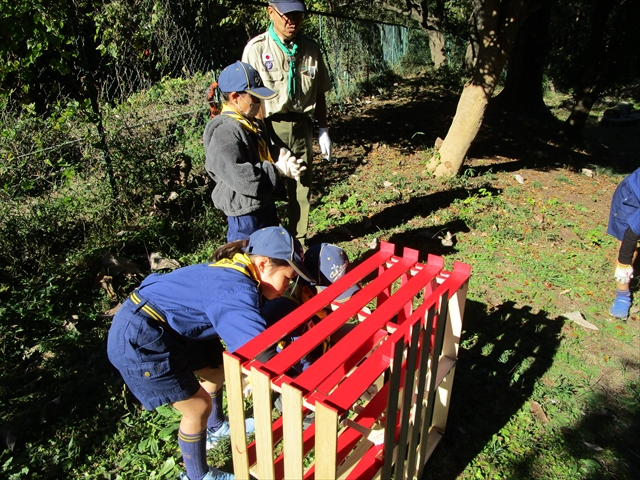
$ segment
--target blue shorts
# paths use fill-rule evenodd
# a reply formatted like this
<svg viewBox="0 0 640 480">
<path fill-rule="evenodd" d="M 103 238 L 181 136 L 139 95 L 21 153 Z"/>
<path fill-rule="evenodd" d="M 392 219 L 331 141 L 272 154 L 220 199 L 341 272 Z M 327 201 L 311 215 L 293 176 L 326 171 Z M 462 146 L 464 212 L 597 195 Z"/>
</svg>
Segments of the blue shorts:
<svg viewBox="0 0 640 480">
<path fill-rule="evenodd" d="M 273 204 L 248 214 L 239 216 L 227 216 L 228 225 L 227 242 L 232 242 L 238 240 L 245 240 L 253 233 L 262 228 L 273 226 L 279 226 L 279 222 L 275 205 Z"/>
<path fill-rule="evenodd" d="M 118 370 L 131 391 L 148 411 L 164 404 L 185 400 L 193 396 L 201 388 L 194 372 L 206 367 L 222 367 L 222 353 L 224 349 L 219 339 L 196 341 L 187 339 L 159 323 L 141 310 L 144 303 L 136 305 L 129 298 L 116 313 L 108 335 L 107 350 L 109 360 Z"/>
<path fill-rule="evenodd" d="M 624 234 L 629 226 L 636 234 L 640 233 L 640 202 L 633 190 L 628 176 L 617 186 L 612 198 L 607 233 L 622 241 Z"/>
</svg>

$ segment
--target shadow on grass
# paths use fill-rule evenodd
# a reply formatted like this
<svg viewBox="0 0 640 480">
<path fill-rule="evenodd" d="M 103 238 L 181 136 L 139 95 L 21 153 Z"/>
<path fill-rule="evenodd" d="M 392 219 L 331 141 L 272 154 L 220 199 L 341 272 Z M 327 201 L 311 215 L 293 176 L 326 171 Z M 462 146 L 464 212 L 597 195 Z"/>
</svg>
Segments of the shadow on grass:
<svg viewBox="0 0 640 480">
<path fill-rule="evenodd" d="M 408 201 L 390 206 L 369 218 L 324 230 L 314 235 L 309 241 L 309 245 L 325 242 L 335 243 L 343 241 L 349 241 L 380 230 L 388 230 L 405 225 L 412 218 L 418 215 L 428 216 L 431 212 L 449 207 L 456 199 L 464 199 L 478 194 L 479 188 L 466 189 L 461 187 L 456 189 L 445 190 L 418 197 L 412 197 Z M 407 246 L 421 250 L 428 248 L 430 253 L 442 254 L 453 250 L 449 249 L 442 249 L 439 237 L 448 231 L 453 235 L 460 232 L 466 232 L 470 230 L 463 221 L 457 220 L 442 225 L 394 235 L 395 241 L 384 239 L 400 246 Z"/>
<path fill-rule="evenodd" d="M 576 462 L 576 467 L 583 471 L 582 479 L 595 480 L 602 478 L 640 478 L 640 364 L 636 362 L 628 367 L 634 372 L 635 380 L 628 383 L 618 391 L 592 392 L 588 399 L 588 406 L 580 422 L 574 427 L 561 429 L 556 435 Z"/>
<path fill-rule="evenodd" d="M 619 392 L 591 392 L 580 422 L 570 427 L 553 428 L 548 423 L 540 439 L 531 434 L 524 441 L 529 445 L 518 445 L 516 440 L 505 451 L 501 430 L 520 409 L 530 410 L 534 386 L 551 366 L 559 346 L 564 322 L 562 318 L 551 319 L 545 311 L 535 313 L 528 307 L 518 307 L 508 301 L 489 312 L 483 303 L 467 300 L 462 339 L 446 433 L 425 468 L 423 479 L 455 480 L 474 459 L 491 471 L 491 465 L 500 465 L 509 471 L 509 479 L 541 478 L 540 449 L 551 447 L 565 456 L 559 460 L 566 477 L 593 480 L 604 478 L 637 478 L 640 471 L 640 386 L 637 375 Z M 629 363 L 628 370 L 637 373 L 640 369 L 637 363 Z M 477 478 L 485 478 L 485 471 L 475 471 Z"/>
<path fill-rule="evenodd" d="M 455 479 L 487 445 L 516 412 L 529 402 L 535 384 L 550 367 L 560 342 L 560 334 L 563 324 L 563 319 L 551 319 L 545 311 L 535 313 L 528 307 L 516 307 L 513 302 L 506 302 L 491 311 L 487 311 L 487 305 L 467 299 L 461 344 L 446 434 L 425 468 L 424 479 Z M 519 476 L 513 471 L 513 478 Z"/>
</svg>

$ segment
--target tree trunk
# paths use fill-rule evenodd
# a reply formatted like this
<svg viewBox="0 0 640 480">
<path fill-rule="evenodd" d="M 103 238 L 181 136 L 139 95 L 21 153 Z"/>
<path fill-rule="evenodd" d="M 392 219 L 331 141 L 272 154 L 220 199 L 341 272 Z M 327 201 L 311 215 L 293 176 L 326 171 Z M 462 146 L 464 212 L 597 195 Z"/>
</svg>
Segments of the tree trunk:
<svg viewBox="0 0 640 480">
<path fill-rule="evenodd" d="M 541 8 L 532 13 L 523 24 L 518 33 L 512 53 L 509 57 L 505 87 L 494 100 L 497 107 L 506 112 L 528 115 L 551 115 L 543 100 L 543 72 L 546 61 L 551 1 L 543 0 Z"/>
<path fill-rule="evenodd" d="M 591 109 L 601 92 L 601 80 L 609 68 L 611 59 L 610 52 L 607 51 L 606 30 L 607 23 L 616 3 L 609 0 L 597 0 L 594 6 L 591 17 L 592 28 L 586 51 L 590 53 L 587 57 L 581 84 L 576 89 L 574 108 L 566 121 L 566 133 L 572 137 L 580 133 L 585 124 Z"/>
<path fill-rule="evenodd" d="M 446 56 L 444 52 L 445 42 L 444 37 L 441 32 L 434 30 L 429 30 L 426 32 L 429 40 L 429 47 L 432 61 L 434 62 L 434 67 L 437 69 L 446 62 Z"/>
<path fill-rule="evenodd" d="M 484 0 L 483 5 L 483 13 L 480 19 L 480 43 L 477 61 L 471 79 L 464 87 L 454 118 L 447 134 L 439 150 L 431 159 L 427 168 L 438 177 L 459 175 L 465 156 L 482 123 L 487 106 L 514 42 L 518 29 L 526 17 L 531 0 Z"/>
<path fill-rule="evenodd" d="M 475 138 L 481 126 L 485 111 L 488 104 L 488 98 L 483 87 L 472 82 L 468 82 L 465 86 L 461 95 L 454 118 L 446 137 L 438 152 L 432 159 L 428 167 L 437 177 L 444 176 L 454 176 L 458 174 L 462 165 L 465 156 L 472 142 Z"/>
</svg>

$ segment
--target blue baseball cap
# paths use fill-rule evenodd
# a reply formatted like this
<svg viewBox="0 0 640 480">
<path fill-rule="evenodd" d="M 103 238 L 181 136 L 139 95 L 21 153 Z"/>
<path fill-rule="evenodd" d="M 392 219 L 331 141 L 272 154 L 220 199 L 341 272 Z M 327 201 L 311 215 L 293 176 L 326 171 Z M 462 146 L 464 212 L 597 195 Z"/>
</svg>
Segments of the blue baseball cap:
<svg viewBox="0 0 640 480">
<path fill-rule="evenodd" d="M 250 64 L 239 61 L 226 67 L 220 74 L 218 78 L 218 88 L 222 93 L 241 92 L 246 92 L 257 98 L 264 100 L 268 100 L 275 97 L 277 93 L 270 89 L 265 87 L 259 74 Z"/>
<path fill-rule="evenodd" d="M 312 277 L 307 270 L 304 263 L 305 258 L 302 246 L 298 240 L 292 236 L 282 227 L 266 227 L 256 231 L 250 235 L 248 244 L 244 249 L 246 254 L 262 255 L 271 258 L 283 260 L 287 261 L 292 268 L 304 279 L 309 282 L 314 283 Z"/>
<path fill-rule="evenodd" d="M 304 261 L 305 266 L 307 270 L 315 280 L 313 282 L 318 290 L 321 291 L 328 287 L 338 279 L 345 275 L 349 267 L 349 260 L 347 254 L 339 247 L 333 244 L 327 243 L 323 243 L 311 247 L 307 250 Z M 356 283 L 336 298 L 336 301 L 343 302 L 347 300 L 354 294 L 362 288 Z"/>
<path fill-rule="evenodd" d="M 297 0 L 269 0 L 269 4 L 276 7 L 280 13 L 285 14 L 292 12 L 306 12 L 306 8 L 304 2 L 300 0 L 296 1 Z"/>
</svg>

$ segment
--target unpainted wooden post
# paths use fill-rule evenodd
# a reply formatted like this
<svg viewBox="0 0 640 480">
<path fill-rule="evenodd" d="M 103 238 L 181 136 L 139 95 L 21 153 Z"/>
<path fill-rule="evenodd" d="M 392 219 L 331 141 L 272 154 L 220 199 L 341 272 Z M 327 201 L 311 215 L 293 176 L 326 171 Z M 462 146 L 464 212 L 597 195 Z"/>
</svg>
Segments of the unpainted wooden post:
<svg viewBox="0 0 640 480">
<path fill-rule="evenodd" d="M 250 478 L 245 425 L 244 403 L 242 389 L 242 368 L 239 359 L 225 353 L 223 356 L 223 361 L 225 373 L 225 384 L 227 399 L 231 439 L 231 446 L 235 477 L 239 479 L 246 479 Z"/>
<path fill-rule="evenodd" d="M 303 478 L 303 433 L 302 426 L 303 418 L 302 414 L 303 406 L 303 401 L 302 392 L 289 384 L 285 383 L 282 386 L 283 423 L 283 443 L 286 454 L 284 457 L 285 478 Z"/>
<path fill-rule="evenodd" d="M 262 480 L 267 480 L 275 478 L 275 474 L 273 458 L 273 444 L 271 410 L 271 387 L 270 376 L 266 373 L 253 367 L 251 369 L 251 379 L 254 402 L 255 432 L 257 462 L 256 467 L 257 477 Z"/>
</svg>

